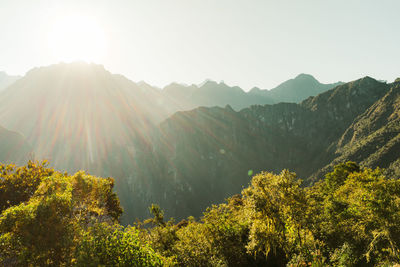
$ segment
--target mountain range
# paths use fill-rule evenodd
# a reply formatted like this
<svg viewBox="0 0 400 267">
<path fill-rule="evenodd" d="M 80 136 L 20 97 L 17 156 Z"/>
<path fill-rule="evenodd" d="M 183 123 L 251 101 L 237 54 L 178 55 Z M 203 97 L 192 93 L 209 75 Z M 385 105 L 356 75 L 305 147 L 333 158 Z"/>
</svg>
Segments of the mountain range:
<svg viewBox="0 0 400 267">
<path fill-rule="evenodd" d="M 150 143 L 151 148 L 139 156 L 140 168 L 134 170 L 123 186 L 132 201 L 127 213 L 132 210 L 139 211 L 138 206 L 145 207 L 153 203 L 160 203 L 172 216 L 180 218 L 187 214 L 200 215 L 202 210 L 213 203 L 217 203 L 238 192 L 248 183 L 251 175 L 265 170 L 277 173 L 284 169 L 295 171 L 304 181 L 305 186 L 322 177 L 322 170 L 328 170 L 333 162 L 340 161 L 338 152 L 344 135 L 348 134 L 349 128 L 374 105 L 396 88 L 389 84 L 379 82 L 369 77 L 365 77 L 336 87 L 315 97 L 311 97 L 299 103 L 283 103 L 271 105 L 255 105 L 237 112 L 229 106 L 208 108 L 202 107 L 190 111 L 178 112 L 161 123 L 156 130 Z M 388 165 L 400 156 L 395 154 L 394 158 L 386 159 Z M 374 152 L 381 156 L 377 147 Z M 342 160 L 356 160 L 350 157 Z"/>
<path fill-rule="evenodd" d="M 346 83 L 322 84 L 310 75 L 302 74 L 270 90 L 253 89 L 247 92 L 238 87 L 231 87 L 222 82 L 207 81 L 200 85 L 183 85 L 174 83 L 160 89 L 143 82 L 135 83 L 120 75 L 110 73 L 100 65 L 78 62 L 69 64 L 59 64 L 33 69 L 0 92 L 0 125 L 8 129 L 0 128 L 0 160 L 20 163 L 29 158 L 49 159 L 52 166 L 63 171 L 73 172 L 82 169 L 101 176 L 111 176 L 115 178 L 117 191 L 125 211 L 124 223 L 129 223 L 135 218 L 148 217 L 147 207 L 152 203 L 159 203 L 167 215 L 182 218 L 192 215 L 199 216 L 206 206 L 221 202 L 227 197 L 240 192 L 241 188 L 247 185 L 252 175 L 264 170 L 278 172 L 286 168 L 296 172 L 304 181 L 304 185 L 311 184 L 322 177 L 336 163 L 351 160 L 359 162 L 362 166 L 386 168 L 387 174 L 396 175 L 400 174 L 400 156 L 397 152 L 400 146 L 400 80 L 391 83 L 381 82 L 369 77 Z"/>
<path fill-rule="evenodd" d="M 136 147 L 135 142 L 146 143 L 151 132 L 159 123 L 177 111 L 188 110 L 202 106 L 224 106 L 228 104 L 238 109 L 255 104 L 273 103 L 276 99 L 269 98 L 266 90 L 260 91 L 266 96 L 260 96 L 250 92 L 246 93 L 240 87 L 230 87 L 223 83 L 208 81 L 199 86 L 186 86 L 174 83 L 161 90 L 143 82 L 135 83 L 120 75 L 112 74 L 99 65 L 76 62 L 69 64 L 59 64 L 32 69 L 23 77 L 12 77 L 2 73 L 3 80 L 15 81 L 0 93 L 0 125 L 21 133 L 32 147 L 35 157 L 48 159 L 58 168 L 70 171 L 84 169 L 104 175 L 105 165 L 110 162 L 110 157 L 117 161 L 131 161 Z M 305 96 L 302 87 L 308 80 L 310 87 L 317 86 L 322 90 L 331 86 L 318 83 L 311 75 L 301 75 L 281 85 L 286 90 L 298 91 L 297 97 Z M 123 159 L 119 158 L 121 154 L 125 155 Z M 295 81 L 299 83 L 297 90 Z M 279 91 L 276 87 L 273 91 Z"/>
<path fill-rule="evenodd" d="M 247 92 L 237 86 L 231 87 L 223 82 L 218 83 L 214 81 L 207 80 L 200 85 L 192 85 L 190 86 L 173 83 L 163 88 L 162 92 L 165 96 L 173 101 L 177 106 L 177 110 L 187 110 L 202 106 L 209 107 L 218 106 L 223 107 L 229 104 L 233 109 L 238 110 L 254 105 L 258 105 L 271 104 L 283 102 L 300 102 L 310 96 L 314 96 L 343 83 L 341 82 L 330 84 L 323 84 L 317 81 L 313 76 L 306 74 L 301 74 L 293 79 L 286 81 L 274 88 L 269 90 L 263 90 L 256 87 Z"/>
</svg>

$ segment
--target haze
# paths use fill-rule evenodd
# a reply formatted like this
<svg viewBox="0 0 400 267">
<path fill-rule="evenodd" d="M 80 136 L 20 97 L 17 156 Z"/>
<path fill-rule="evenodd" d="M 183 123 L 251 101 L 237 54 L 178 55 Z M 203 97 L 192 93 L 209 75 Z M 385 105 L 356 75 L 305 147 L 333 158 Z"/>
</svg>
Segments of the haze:
<svg viewBox="0 0 400 267">
<path fill-rule="evenodd" d="M 162 87 L 174 81 L 190 84 L 200 83 L 205 79 L 224 80 L 227 84 L 240 86 L 247 90 L 254 86 L 262 88 L 272 88 L 282 81 L 303 73 L 311 73 L 322 82 L 349 81 L 368 75 L 380 79 L 392 81 L 398 76 L 400 38 L 398 34 L 400 23 L 398 12 L 400 5 L 399 1 L 269 1 L 193 0 L 99 1 L 25 1 L 3 0 L 0 4 L 0 69 L 10 74 L 22 75 L 31 68 L 65 61 L 84 60 L 102 64 L 112 72 L 122 74 L 135 81 L 143 80 L 151 84 Z"/>
</svg>

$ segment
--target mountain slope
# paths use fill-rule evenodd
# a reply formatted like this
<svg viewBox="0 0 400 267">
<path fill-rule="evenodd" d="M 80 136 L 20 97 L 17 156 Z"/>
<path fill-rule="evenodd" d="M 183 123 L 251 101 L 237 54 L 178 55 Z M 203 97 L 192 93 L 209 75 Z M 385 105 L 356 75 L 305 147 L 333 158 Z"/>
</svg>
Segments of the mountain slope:
<svg viewBox="0 0 400 267">
<path fill-rule="evenodd" d="M 148 216 L 148 206 L 152 203 L 159 203 L 168 216 L 183 218 L 189 215 L 199 216 L 206 207 L 240 191 L 248 182 L 252 174 L 263 170 L 277 172 L 287 168 L 296 172 L 304 179 L 317 174 L 320 168 L 327 167 L 334 159 L 354 159 L 370 165 L 386 163 L 390 170 L 397 170 L 400 163 L 395 156 L 398 145 L 397 111 L 398 101 L 396 88 L 368 77 L 337 86 L 314 97 L 310 97 L 300 103 L 285 103 L 250 106 L 239 111 L 235 109 L 267 100 L 259 95 L 246 93 L 239 88 L 209 81 L 200 86 L 184 86 L 174 83 L 162 90 L 142 82 L 137 84 L 120 75 L 111 74 L 99 65 L 80 63 L 60 64 L 34 69 L 0 93 L 0 124 L 11 130 L 21 132 L 32 147 L 37 159 L 48 159 L 55 168 L 71 172 L 81 169 L 103 176 L 113 176 L 116 180 L 116 187 L 125 211 L 125 222 L 131 223 L 135 217 L 143 218 Z M 375 146 L 366 146 L 364 150 L 357 149 L 369 140 L 371 134 L 380 132 L 383 126 L 382 135 L 376 135 Z M 180 110 L 205 105 L 216 106 L 231 102 L 235 107 L 200 107 L 187 111 Z M 301 76 L 293 80 L 309 81 L 311 77 Z M 386 147 L 379 151 L 376 145 L 384 143 Z M 354 157 L 358 153 L 363 153 L 363 158 Z M 291 82 L 281 88 L 291 88 Z M 7 155 L 3 160 L 14 159 Z"/>
<path fill-rule="evenodd" d="M 390 87 L 371 78 L 365 78 L 339 86 L 315 97 L 311 97 L 300 104 L 290 103 L 282 103 L 273 105 L 255 106 L 236 112 L 229 106 L 222 108 L 198 108 L 192 111 L 178 112 L 160 124 L 159 128 L 155 131 L 148 150 L 138 156 L 143 164 L 139 170 L 133 170 L 124 187 L 127 195 L 134 195 L 138 197 L 131 200 L 129 210 L 137 211 L 128 216 L 143 216 L 136 206 L 147 206 L 153 202 L 161 204 L 162 208 L 166 209 L 167 215 L 181 218 L 189 214 L 199 215 L 205 207 L 240 191 L 249 181 L 249 174 L 264 170 L 278 172 L 286 168 L 296 171 L 300 177 L 306 178 L 323 166 L 329 164 L 334 157 L 334 153 L 330 149 L 355 119 L 385 94 Z"/>
<path fill-rule="evenodd" d="M 10 163 L 25 164 L 28 159 L 30 159 L 32 150 L 28 143 L 21 134 L 8 130 L 0 126 L 0 163 Z"/>
<path fill-rule="evenodd" d="M 108 175 L 107 164 L 114 161 L 129 160 L 130 152 L 125 152 L 134 147 L 134 142 L 146 138 L 147 130 L 166 116 L 164 110 L 153 103 L 153 98 L 148 96 L 134 83 L 119 75 L 113 75 L 99 65 L 79 63 L 69 64 L 60 64 L 34 69 L 0 94 L 0 124 L 10 129 L 18 131 L 24 134 L 34 150 L 37 158 L 46 158 L 56 167 L 63 170 L 74 171 L 81 169 L 90 170 L 97 174 Z M 125 159 L 121 159 L 124 150 Z"/>
<path fill-rule="evenodd" d="M 327 166 L 317 174 L 321 174 L 328 171 L 336 163 L 350 160 L 358 162 L 363 166 L 373 168 L 378 167 L 387 168 L 388 174 L 400 176 L 400 86 L 400 82 L 396 82 L 391 85 L 391 88 L 388 93 L 357 118 L 344 133 L 338 142 L 336 149 L 336 158 Z"/>
</svg>

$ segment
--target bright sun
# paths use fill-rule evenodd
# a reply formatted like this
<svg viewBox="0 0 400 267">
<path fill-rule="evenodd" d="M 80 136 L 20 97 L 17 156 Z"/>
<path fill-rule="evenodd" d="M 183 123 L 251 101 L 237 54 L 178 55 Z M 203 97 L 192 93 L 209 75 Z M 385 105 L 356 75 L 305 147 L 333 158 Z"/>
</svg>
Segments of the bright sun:
<svg viewBox="0 0 400 267">
<path fill-rule="evenodd" d="M 77 16 L 69 16 L 60 19 L 53 24 L 48 36 L 48 43 L 51 51 L 56 60 L 64 61 L 67 62 L 79 60 L 83 60 L 89 62 L 101 62 L 106 53 L 106 40 L 104 32 L 100 26 L 93 20 L 87 17 Z"/>
</svg>

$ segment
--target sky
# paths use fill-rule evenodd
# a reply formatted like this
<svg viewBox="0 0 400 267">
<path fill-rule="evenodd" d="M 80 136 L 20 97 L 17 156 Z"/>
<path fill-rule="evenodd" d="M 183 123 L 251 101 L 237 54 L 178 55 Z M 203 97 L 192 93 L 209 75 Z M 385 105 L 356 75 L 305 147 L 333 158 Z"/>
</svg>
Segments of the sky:
<svg viewBox="0 0 400 267">
<path fill-rule="evenodd" d="M 66 1 L 48 0 L 0 0 L 0 69 L 8 73 L 23 75 L 33 67 L 51 65 L 62 61 L 85 60 L 104 65 L 110 72 L 121 74 L 134 81 L 144 81 L 159 87 L 175 82 L 190 84 L 198 84 L 207 79 L 222 81 L 230 85 L 237 85 L 247 90 L 256 86 L 267 90 L 301 73 L 311 74 L 320 81 L 326 83 L 355 80 L 366 75 L 391 82 L 400 75 L 400 15 L 400 1 L 396 0 L 202 0 L 70 0 Z"/>
</svg>

